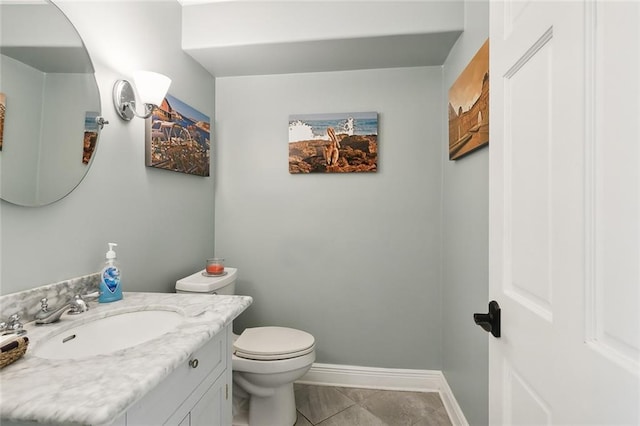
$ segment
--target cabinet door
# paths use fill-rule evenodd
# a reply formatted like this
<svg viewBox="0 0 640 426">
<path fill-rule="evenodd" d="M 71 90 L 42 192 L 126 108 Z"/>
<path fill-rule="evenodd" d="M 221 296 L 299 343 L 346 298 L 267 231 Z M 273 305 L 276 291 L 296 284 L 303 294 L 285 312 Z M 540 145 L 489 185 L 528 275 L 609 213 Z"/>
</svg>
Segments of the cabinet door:
<svg viewBox="0 0 640 426">
<path fill-rule="evenodd" d="M 226 375 L 221 375 L 211 386 L 197 403 L 195 404 L 190 413 L 190 426 L 226 426 L 224 421 L 225 417 L 224 415 L 225 411 L 223 408 L 228 397 L 228 385 L 226 380 Z"/>
<path fill-rule="evenodd" d="M 176 425 L 180 424 L 191 406 L 193 400 L 197 400 L 203 389 L 207 389 L 210 383 L 225 371 L 230 360 L 228 341 L 230 332 L 227 327 L 201 348 L 196 351 L 189 359 L 199 361 L 195 364 L 185 362 L 174 370 L 168 377 L 127 411 L 127 426 L 152 425 L 158 425 L 165 424 Z"/>
</svg>

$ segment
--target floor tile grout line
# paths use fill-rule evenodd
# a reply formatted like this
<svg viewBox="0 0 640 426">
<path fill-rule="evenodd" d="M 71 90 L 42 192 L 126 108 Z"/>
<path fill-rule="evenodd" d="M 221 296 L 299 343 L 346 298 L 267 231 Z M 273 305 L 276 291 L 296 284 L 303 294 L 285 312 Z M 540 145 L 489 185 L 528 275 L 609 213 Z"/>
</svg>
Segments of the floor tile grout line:
<svg viewBox="0 0 640 426">
<path fill-rule="evenodd" d="M 364 406 L 363 405 L 366 401 L 382 390 L 375 390 L 375 392 L 359 401 L 356 401 L 343 391 L 344 387 L 336 386 L 329 386 L 339 392 L 348 399 L 353 402 L 353 404 L 334 414 L 325 419 L 324 419 L 317 423 L 313 424 L 313 426 L 321 426 L 322 423 L 355 406 L 357 406 L 361 409 L 365 411 L 377 419 L 383 424 L 389 426 L 385 421 L 376 415 Z"/>
<path fill-rule="evenodd" d="M 360 408 L 368 413 L 372 416 L 379 420 L 383 424 L 389 426 L 385 421 L 366 408 L 363 404 L 378 393 L 385 390 L 374 389 L 370 389 L 376 391 L 365 397 L 360 401 L 355 401 L 346 393 L 342 389 L 363 389 L 361 388 L 350 388 L 335 386 L 335 389 L 342 393 L 346 397 L 354 402 L 354 405 L 356 405 Z"/>
<path fill-rule="evenodd" d="M 424 393 L 431 394 L 434 392 L 424 392 L 377 389 L 350 387 L 343 387 L 336 385 L 323 385 L 321 386 L 331 388 L 332 391 L 336 391 L 340 394 L 347 400 L 352 403 L 348 406 L 343 408 L 339 411 L 334 413 L 327 417 L 314 423 L 300 411 L 296 410 L 311 426 L 320 426 L 332 418 L 351 408 L 356 407 L 361 410 L 365 411 L 370 415 L 376 418 L 382 424 L 389 426 L 391 425 L 377 415 L 367 407 L 365 406 L 369 400 L 375 397 L 380 397 L 379 393 L 382 392 L 383 394 L 388 391 L 390 395 L 398 393 L 416 394 L 417 393 L 423 394 Z M 441 423 L 451 425 L 451 421 L 445 408 L 440 395 L 437 396 L 440 403 L 437 407 L 433 405 L 428 405 L 423 408 L 428 412 L 427 417 L 429 417 L 433 414 L 436 418 L 442 416 L 449 421 Z M 353 393 L 345 389 L 352 389 L 370 391 L 374 393 L 360 392 Z M 412 425 L 419 424 L 424 418 L 424 416 L 418 419 L 414 417 Z M 314 385 L 308 384 L 301 384 L 301 386 L 308 387 L 314 387 Z"/>
<path fill-rule="evenodd" d="M 327 386 L 326 388 L 338 393 L 344 398 L 350 402 L 351 404 L 341 410 L 330 415 L 320 420 L 319 419 L 315 424 L 310 418 L 304 417 L 314 426 L 318 425 L 332 417 L 340 412 L 344 411 L 344 410 L 357 404 L 357 402 L 343 393 L 339 391 L 339 389 L 335 386 Z M 313 388 L 313 385 L 302 385 Z"/>
<path fill-rule="evenodd" d="M 324 422 L 335 416 L 348 409 L 356 405 L 357 405 L 354 401 L 354 404 L 348 407 L 347 407 L 340 411 L 324 419 L 318 423 L 314 424 L 314 426 L 316 426 L 320 425 Z"/>
<path fill-rule="evenodd" d="M 390 426 L 387 422 L 382 419 L 366 408 L 360 405 L 359 405 L 362 409 L 368 412 L 369 414 L 377 419 L 383 424 L 387 426 Z"/>
<path fill-rule="evenodd" d="M 335 413 L 315 424 L 313 425 L 315 426 L 319 425 L 323 422 L 340 413 L 353 406 L 357 405 L 357 402 L 340 392 L 347 399 L 352 402 L 352 404 Z M 334 390 L 335 390 L 339 392 L 339 390 L 337 387 L 333 386 Z"/>
<path fill-rule="evenodd" d="M 303 413 L 296 409 L 296 411 L 298 415 L 303 417 L 306 420 L 312 425 L 315 426 L 313 422 L 304 415 Z M 299 419 L 296 419 L 296 425 L 298 420 Z"/>
</svg>

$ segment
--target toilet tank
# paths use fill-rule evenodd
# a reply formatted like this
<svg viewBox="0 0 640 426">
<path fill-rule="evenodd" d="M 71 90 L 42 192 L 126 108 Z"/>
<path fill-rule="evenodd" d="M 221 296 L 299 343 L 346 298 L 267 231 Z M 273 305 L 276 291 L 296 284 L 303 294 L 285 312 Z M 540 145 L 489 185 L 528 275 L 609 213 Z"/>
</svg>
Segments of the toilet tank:
<svg viewBox="0 0 640 426">
<path fill-rule="evenodd" d="M 237 277 L 237 268 L 225 267 L 225 271 L 224 275 L 218 276 L 211 276 L 206 274 L 205 270 L 199 271 L 191 275 L 181 279 L 176 282 L 176 293 L 199 293 L 210 294 L 231 295 L 235 295 L 235 284 Z"/>
</svg>

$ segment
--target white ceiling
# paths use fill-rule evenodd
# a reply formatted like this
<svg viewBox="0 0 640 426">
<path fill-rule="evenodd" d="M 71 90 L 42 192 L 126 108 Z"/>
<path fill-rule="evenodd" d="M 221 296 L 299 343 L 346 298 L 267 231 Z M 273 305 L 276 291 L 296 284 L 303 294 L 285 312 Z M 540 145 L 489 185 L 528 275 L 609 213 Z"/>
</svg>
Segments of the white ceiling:
<svg viewBox="0 0 640 426">
<path fill-rule="evenodd" d="M 44 73 L 93 73 L 94 71 L 91 61 L 88 54 L 83 46 L 77 47 L 59 46 L 4 46 L 0 48 L 0 53 L 32 67 Z"/>
<path fill-rule="evenodd" d="M 308 72 L 341 71 L 349 70 L 441 65 L 461 32 L 448 32 L 446 33 L 403 35 L 350 39 L 328 40 L 215 47 L 190 49 L 186 51 L 213 75 L 221 77 L 227 76 L 277 74 Z"/>
<path fill-rule="evenodd" d="M 256 75 L 442 65 L 462 31 L 464 23 L 464 4 L 457 0 L 372 1 L 368 0 L 345 1 L 323 0 L 272 1 L 268 0 L 249 1 L 235 0 L 216 1 L 205 0 L 183 0 L 183 49 L 216 77 L 247 75 Z"/>
<path fill-rule="evenodd" d="M 0 53 L 46 73 L 93 73 L 93 68 L 89 56 L 78 33 L 72 24 L 56 5 L 47 2 L 32 0 L 13 1 L 0 0 Z"/>
</svg>

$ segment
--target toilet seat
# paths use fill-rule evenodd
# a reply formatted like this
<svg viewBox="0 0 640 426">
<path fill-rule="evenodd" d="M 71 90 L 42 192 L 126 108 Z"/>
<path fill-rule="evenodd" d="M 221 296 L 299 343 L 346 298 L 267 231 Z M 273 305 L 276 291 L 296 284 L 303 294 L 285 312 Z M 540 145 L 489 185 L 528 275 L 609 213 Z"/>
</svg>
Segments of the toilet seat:
<svg viewBox="0 0 640 426">
<path fill-rule="evenodd" d="M 303 356 L 314 351 L 315 345 L 315 338 L 310 334 L 300 330 L 283 327 L 257 327 L 255 328 L 248 328 L 234 341 L 234 354 L 239 357 L 247 359 L 263 361 L 284 360 Z"/>
</svg>

